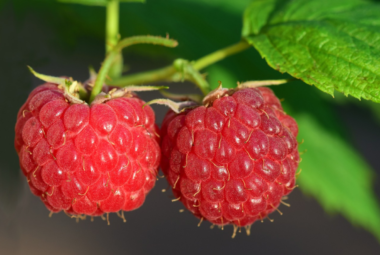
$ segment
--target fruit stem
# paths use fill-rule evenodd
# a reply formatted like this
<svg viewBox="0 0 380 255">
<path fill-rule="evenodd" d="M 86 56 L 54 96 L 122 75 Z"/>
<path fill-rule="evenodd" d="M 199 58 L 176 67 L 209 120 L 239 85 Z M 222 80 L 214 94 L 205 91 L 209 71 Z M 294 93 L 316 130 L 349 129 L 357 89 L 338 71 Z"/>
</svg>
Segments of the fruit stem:
<svg viewBox="0 0 380 255">
<path fill-rule="evenodd" d="M 176 61 L 174 61 L 174 64 L 163 68 L 158 69 L 125 76 L 115 79 L 107 83 L 108 84 L 114 86 L 122 87 L 131 84 L 135 84 L 150 83 L 160 81 L 178 81 L 178 76 L 174 75 L 178 72 L 175 66 Z M 246 49 L 250 47 L 246 41 L 242 41 L 240 42 L 222 49 L 218 50 L 199 59 L 191 63 L 191 64 L 195 70 L 200 70 L 231 55 L 235 54 Z"/>
<path fill-rule="evenodd" d="M 106 84 L 119 87 L 123 87 L 132 84 L 136 84 L 136 85 L 144 83 L 149 83 L 157 81 L 161 81 L 170 80 L 171 76 L 175 74 L 177 72 L 176 68 L 172 65 L 166 67 L 150 71 L 143 72 L 129 75 L 118 78 L 108 82 Z"/>
<path fill-rule="evenodd" d="M 113 62 L 122 49 L 129 46 L 136 44 L 155 44 L 164 46 L 169 47 L 176 47 L 178 44 L 178 42 L 172 39 L 159 37 L 155 36 L 135 36 L 127 38 L 122 40 L 115 46 L 112 49 L 108 54 L 101 67 L 99 71 L 92 90 L 90 98 L 90 104 L 94 99 L 100 92 Z"/>
<path fill-rule="evenodd" d="M 208 66 L 225 58 L 231 55 L 233 55 L 246 49 L 250 47 L 250 46 L 247 42 L 243 40 L 235 44 L 222 49 L 218 50 L 199 59 L 193 63 L 193 65 L 194 69 L 199 70 L 200 70 Z"/>
<path fill-rule="evenodd" d="M 177 59 L 174 63 L 174 65 L 179 73 L 178 78 L 173 76 L 172 81 L 176 80 L 179 78 L 182 80 L 188 80 L 196 84 L 200 89 L 204 95 L 207 95 L 210 91 L 210 87 L 208 83 L 202 74 L 197 70 L 194 67 L 189 61 L 181 59 Z"/>
<path fill-rule="evenodd" d="M 106 9 L 106 55 L 112 50 L 114 46 L 116 46 L 119 40 L 119 0 L 109 0 Z M 109 77 L 113 78 L 117 78 L 122 75 L 123 63 L 123 57 L 120 51 L 116 56 L 110 68 L 108 73 Z"/>
</svg>

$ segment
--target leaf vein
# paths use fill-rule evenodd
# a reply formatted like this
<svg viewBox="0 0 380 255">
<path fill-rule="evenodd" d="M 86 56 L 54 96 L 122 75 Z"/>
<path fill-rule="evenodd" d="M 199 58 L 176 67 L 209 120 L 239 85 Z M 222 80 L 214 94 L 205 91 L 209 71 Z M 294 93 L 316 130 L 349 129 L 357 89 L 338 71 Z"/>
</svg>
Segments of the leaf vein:
<svg viewBox="0 0 380 255">
<path fill-rule="evenodd" d="M 276 44 L 272 41 L 274 40 L 269 37 L 276 37 L 281 39 L 282 40 L 286 40 L 292 43 L 297 43 L 307 49 L 309 53 L 309 57 L 315 61 L 316 61 L 316 63 L 320 64 L 315 58 L 311 56 L 310 48 L 316 48 L 318 47 L 303 44 L 295 40 L 291 40 L 287 38 L 276 35 L 270 35 L 266 32 L 265 35 L 268 39 L 268 40 L 276 51 L 291 65 L 295 68 L 297 72 L 300 71 L 295 65 L 291 63 L 275 45 Z M 328 55 L 344 61 L 350 65 L 350 64 L 359 68 L 364 69 L 373 74 L 378 77 L 378 74 L 374 71 L 368 68 L 354 63 L 350 60 L 338 54 L 333 54 L 326 50 L 322 48 L 320 50 L 326 55 Z M 380 97 L 375 97 L 368 93 L 363 90 L 368 86 L 369 82 L 367 81 L 364 85 L 363 89 L 360 89 L 354 86 L 353 85 L 351 89 L 360 93 L 360 98 L 361 96 L 362 98 L 363 94 L 372 98 L 380 99 Z M 334 86 L 333 86 L 336 90 L 341 91 L 338 87 Z M 351 73 L 351 68 L 349 68 L 349 74 L 352 74 Z M 346 78 L 347 81 L 349 79 L 349 75 Z M 320 74 L 326 74 L 324 73 L 318 72 Z M 322 84 L 318 82 L 317 84 L 322 85 Z M 304 73 L 304 70 L 300 72 Z M 353 79 L 351 79 L 351 82 L 353 82 Z M 315 69 L 314 72 L 317 72 Z"/>
</svg>

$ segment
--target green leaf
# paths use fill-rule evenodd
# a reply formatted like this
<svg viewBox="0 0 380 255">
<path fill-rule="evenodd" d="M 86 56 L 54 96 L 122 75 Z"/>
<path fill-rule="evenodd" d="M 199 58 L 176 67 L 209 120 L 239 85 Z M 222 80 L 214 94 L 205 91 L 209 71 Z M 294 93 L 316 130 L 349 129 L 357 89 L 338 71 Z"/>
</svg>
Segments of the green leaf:
<svg viewBox="0 0 380 255">
<path fill-rule="evenodd" d="M 243 35 L 260 53 L 271 67 L 281 72 L 285 72 L 310 84 L 329 94 L 333 95 L 335 90 L 354 97 L 380 102 L 380 46 L 377 42 L 380 38 L 380 5 L 362 0 L 263 0 L 253 2 L 246 10 L 244 17 Z"/>
<path fill-rule="evenodd" d="M 328 212 L 335 213 L 341 213 L 355 225 L 358 225 L 371 232 L 380 240 L 380 207 L 373 190 L 373 175 L 369 167 L 353 148 L 342 139 L 325 129 L 309 115 L 305 114 L 295 115 L 300 131 L 298 138 L 303 138 L 305 142 L 300 147 L 301 151 L 307 148 L 307 153 L 303 154 L 300 166 L 303 170 L 297 181 L 301 188 L 304 192 L 313 196 L 319 201 Z"/>
<path fill-rule="evenodd" d="M 247 8 L 244 13 L 244 17 L 243 19 L 244 23 L 243 30 L 242 32 L 243 36 L 248 36 L 252 33 L 257 34 L 267 21 L 268 17 L 275 7 L 277 0 L 258 0 L 253 2 L 247 7 Z"/>
<path fill-rule="evenodd" d="M 78 4 L 94 6 L 106 6 L 110 0 L 56 0 L 59 2 L 67 3 Z M 143 3 L 146 1 L 144 0 L 119 0 L 119 2 L 139 2 Z"/>
</svg>

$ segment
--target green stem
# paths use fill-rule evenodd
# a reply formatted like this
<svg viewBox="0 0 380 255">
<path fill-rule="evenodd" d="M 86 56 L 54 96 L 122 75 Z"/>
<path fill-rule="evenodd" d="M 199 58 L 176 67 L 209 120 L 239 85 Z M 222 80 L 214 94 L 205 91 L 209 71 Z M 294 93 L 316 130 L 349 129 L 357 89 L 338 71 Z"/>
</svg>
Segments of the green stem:
<svg viewBox="0 0 380 255">
<path fill-rule="evenodd" d="M 193 72 L 191 76 L 191 81 L 197 85 L 199 87 L 205 97 L 210 91 L 210 86 L 208 82 L 205 79 L 200 73 L 196 71 L 197 72 Z"/>
<path fill-rule="evenodd" d="M 177 41 L 170 39 L 152 36 L 135 36 L 127 38 L 120 41 L 108 54 L 101 67 L 99 71 L 92 90 L 90 98 L 91 103 L 94 99 L 100 92 L 104 83 L 108 73 L 114 60 L 123 48 L 136 44 L 155 44 L 164 46 L 169 47 L 175 47 L 179 44 Z"/>
<path fill-rule="evenodd" d="M 177 59 L 174 64 L 174 65 L 177 69 L 182 75 L 182 77 L 194 83 L 199 87 L 203 94 L 203 95 L 207 95 L 210 91 L 210 87 L 208 83 L 199 71 L 195 69 L 193 65 L 186 60 L 178 59 Z"/>
<path fill-rule="evenodd" d="M 110 0 L 107 5 L 106 10 L 106 53 L 109 53 L 113 47 L 117 45 L 119 38 L 119 0 Z M 108 75 L 113 78 L 121 77 L 123 66 L 123 59 L 121 51 L 115 58 L 110 68 Z"/>
<path fill-rule="evenodd" d="M 177 41 L 172 39 L 160 37 L 158 36 L 153 36 L 147 35 L 149 36 L 134 36 L 126 38 L 120 41 L 113 50 L 121 51 L 123 48 L 136 44 L 148 44 L 159 45 L 167 47 L 175 47 L 179 44 L 178 43 Z"/>
<path fill-rule="evenodd" d="M 225 58 L 231 55 L 233 55 L 246 49 L 250 47 L 250 45 L 245 41 L 240 41 L 240 42 L 225 48 L 218 50 L 199 59 L 194 62 L 193 65 L 194 69 L 199 70 L 200 70 L 208 66 Z"/>
<path fill-rule="evenodd" d="M 126 76 L 110 81 L 107 82 L 107 84 L 112 86 L 123 87 L 127 85 L 135 84 L 136 85 L 144 83 L 148 84 L 152 82 L 166 80 L 164 79 L 169 79 L 170 76 L 176 74 L 176 69 L 171 65 L 163 68 L 150 71 L 133 74 Z"/>
<path fill-rule="evenodd" d="M 113 86 L 117 86 L 121 87 L 132 84 L 136 84 L 148 83 L 166 80 L 171 79 L 176 72 L 176 68 L 171 65 L 166 67 L 150 71 L 129 75 L 121 77 L 107 83 L 108 84 Z M 250 46 L 246 41 L 242 41 L 231 46 L 218 50 L 199 59 L 193 62 L 192 65 L 195 70 L 199 70 L 204 68 L 229 56 L 235 54 L 244 50 L 250 47 Z"/>
</svg>

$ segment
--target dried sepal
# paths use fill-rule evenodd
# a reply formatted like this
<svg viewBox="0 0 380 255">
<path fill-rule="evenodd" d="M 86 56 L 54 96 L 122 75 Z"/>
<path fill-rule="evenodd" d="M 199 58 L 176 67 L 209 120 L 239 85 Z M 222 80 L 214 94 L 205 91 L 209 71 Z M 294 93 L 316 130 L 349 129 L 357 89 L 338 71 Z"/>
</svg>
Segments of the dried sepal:
<svg viewBox="0 0 380 255">
<path fill-rule="evenodd" d="M 288 82 L 292 79 L 282 79 L 280 80 L 268 80 L 252 81 L 248 81 L 241 83 L 238 82 L 237 88 L 239 89 L 246 88 L 255 88 L 265 86 L 276 85 L 280 85 Z"/>
<path fill-rule="evenodd" d="M 81 83 L 75 81 L 71 78 L 56 77 L 42 74 L 39 73 L 29 66 L 27 66 L 31 73 L 36 77 L 46 82 L 52 83 L 58 85 L 58 88 L 62 89 L 64 91 L 64 95 L 67 100 L 72 103 L 79 104 L 86 104 L 86 102 L 80 99 L 79 96 L 79 91 L 86 92 L 84 88 Z"/>
<path fill-rule="evenodd" d="M 68 78 L 57 77 L 41 74 L 35 71 L 32 67 L 28 66 L 27 66 L 31 73 L 36 77 L 46 82 L 52 83 L 56 84 L 61 85 L 71 84 L 72 82 L 72 78 L 66 79 Z"/>
<path fill-rule="evenodd" d="M 99 93 L 94 99 L 90 105 L 103 103 L 107 101 L 115 98 L 126 97 L 132 97 L 136 95 L 132 92 L 141 91 L 150 91 L 157 90 L 166 89 L 169 87 L 163 86 L 126 86 L 128 87 L 120 88 L 114 88 L 107 93 L 103 92 Z"/>
<path fill-rule="evenodd" d="M 208 105 L 210 104 L 217 99 L 226 95 L 229 91 L 229 89 L 225 88 L 222 87 L 222 83 L 221 81 L 217 81 L 219 82 L 219 86 L 215 89 L 210 92 L 204 97 L 203 102 L 204 105 Z"/>
<path fill-rule="evenodd" d="M 167 98 L 172 99 L 170 100 L 185 101 L 192 101 L 200 103 L 202 102 L 202 96 L 198 94 L 179 94 L 173 93 L 166 91 L 162 90 L 164 91 L 160 91 L 161 94 Z"/>
<path fill-rule="evenodd" d="M 176 113 L 179 113 L 188 108 L 190 108 L 200 105 L 196 102 L 192 101 L 186 101 L 177 103 L 169 99 L 156 99 L 148 102 L 144 105 L 158 104 L 167 106 L 173 111 Z"/>
</svg>

